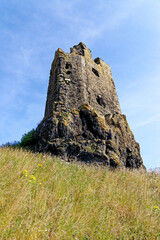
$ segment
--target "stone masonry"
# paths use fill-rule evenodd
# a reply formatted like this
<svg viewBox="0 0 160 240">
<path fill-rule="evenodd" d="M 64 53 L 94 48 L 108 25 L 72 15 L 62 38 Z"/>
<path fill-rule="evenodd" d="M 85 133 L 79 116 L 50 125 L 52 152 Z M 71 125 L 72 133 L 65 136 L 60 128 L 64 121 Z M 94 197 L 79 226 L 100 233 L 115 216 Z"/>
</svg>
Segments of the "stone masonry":
<svg viewBox="0 0 160 240">
<path fill-rule="evenodd" d="M 36 151 L 45 152 L 49 152 L 55 155 L 60 156 L 67 161 L 83 161 L 89 163 L 95 163 L 116 167 L 139 168 L 144 167 L 140 153 L 139 144 L 135 141 L 134 136 L 127 123 L 126 116 L 122 114 L 119 103 L 110 67 L 103 61 L 100 58 L 92 59 L 91 52 L 82 42 L 70 49 L 70 53 L 66 53 L 59 49 L 56 51 L 54 60 L 51 67 L 45 112 L 44 118 L 37 128 L 36 133 L 37 140 Z"/>
</svg>

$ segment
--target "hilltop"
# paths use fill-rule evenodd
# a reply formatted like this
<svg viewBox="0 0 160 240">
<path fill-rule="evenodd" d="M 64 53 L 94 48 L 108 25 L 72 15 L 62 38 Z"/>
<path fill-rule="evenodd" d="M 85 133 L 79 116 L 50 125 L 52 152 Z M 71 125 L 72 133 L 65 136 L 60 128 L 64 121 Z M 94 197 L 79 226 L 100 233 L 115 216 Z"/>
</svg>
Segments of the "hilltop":
<svg viewBox="0 0 160 240">
<path fill-rule="evenodd" d="M 101 239 L 133 239 L 160 239 L 160 224 L 159 220 L 160 214 L 160 187 L 160 175 L 136 170 L 121 170 L 109 171 L 106 167 L 68 163 L 57 158 L 53 159 L 51 156 L 39 153 L 35 154 L 24 150 L 20 150 L 9 148 L 0 148 L 0 180 L 0 239 L 26 239 L 30 240 L 41 239 L 45 240 L 50 239 L 59 240 L 66 239 L 86 240 L 92 239 L 96 240 Z"/>
</svg>

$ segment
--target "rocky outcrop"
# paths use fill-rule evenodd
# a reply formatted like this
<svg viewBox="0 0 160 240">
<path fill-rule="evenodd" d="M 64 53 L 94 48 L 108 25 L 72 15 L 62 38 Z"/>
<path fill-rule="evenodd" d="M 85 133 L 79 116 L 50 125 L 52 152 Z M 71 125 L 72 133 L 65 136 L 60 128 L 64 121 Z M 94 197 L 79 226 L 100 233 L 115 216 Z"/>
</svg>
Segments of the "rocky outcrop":
<svg viewBox="0 0 160 240">
<path fill-rule="evenodd" d="M 66 53 L 59 49 L 56 51 L 54 60 L 51 67 L 45 114 L 44 118 L 35 131 L 38 141 L 36 147 L 36 151 L 45 152 L 50 152 L 55 155 L 57 155 L 68 161 L 82 161 L 90 163 L 97 163 L 114 167 L 140 168 L 144 166 L 140 154 L 139 144 L 135 141 L 134 136 L 128 125 L 125 115 L 122 115 L 110 67 L 98 57 L 94 61 L 91 56 L 91 52 L 82 42 L 70 49 L 71 53 Z"/>
</svg>

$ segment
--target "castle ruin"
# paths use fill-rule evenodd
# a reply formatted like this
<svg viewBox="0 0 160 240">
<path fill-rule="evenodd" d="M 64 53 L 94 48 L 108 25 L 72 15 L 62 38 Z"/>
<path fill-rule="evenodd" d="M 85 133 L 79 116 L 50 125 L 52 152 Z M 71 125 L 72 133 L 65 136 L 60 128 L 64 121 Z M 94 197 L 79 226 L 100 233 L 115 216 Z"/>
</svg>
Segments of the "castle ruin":
<svg viewBox="0 0 160 240">
<path fill-rule="evenodd" d="M 51 67 L 47 98 L 44 118 L 36 129 L 36 133 L 38 141 L 36 147 L 36 151 L 45 152 L 49 152 L 62 158 L 67 161 L 81 161 L 89 163 L 96 163 L 114 167 L 139 168 L 143 167 L 143 162 L 141 157 L 139 144 L 135 141 L 134 136 L 127 123 L 126 116 L 121 113 L 120 105 L 118 99 L 110 67 L 103 61 L 100 58 L 92 59 L 91 52 L 82 42 L 70 49 L 70 53 L 66 53 L 60 49 L 56 51 L 54 60 Z"/>
</svg>

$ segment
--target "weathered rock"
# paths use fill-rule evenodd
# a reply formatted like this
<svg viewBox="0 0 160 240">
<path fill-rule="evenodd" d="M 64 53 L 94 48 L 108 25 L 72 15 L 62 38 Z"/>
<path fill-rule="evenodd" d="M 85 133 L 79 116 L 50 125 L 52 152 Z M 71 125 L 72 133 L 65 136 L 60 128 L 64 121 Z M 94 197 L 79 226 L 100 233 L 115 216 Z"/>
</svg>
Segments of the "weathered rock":
<svg viewBox="0 0 160 240">
<path fill-rule="evenodd" d="M 125 115 L 122 115 L 110 67 L 98 57 L 94 61 L 91 56 L 91 52 L 82 42 L 77 45 L 71 48 L 71 53 L 66 53 L 59 49 L 56 51 L 54 60 L 51 67 L 46 106 L 44 118 L 37 128 L 36 132 L 38 141 L 36 147 L 36 151 L 47 152 L 51 152 L 52 154 L 62 156 L 65 160 L 70 161 L 74 160 L 87 162 L 91 163 L 94 162 L 114 167 L 120 167 L 137 168 L 144 167 L 140 153 L 139 144 L 135 141 L 134 136 L 128 125 Z"/>
</svg>

